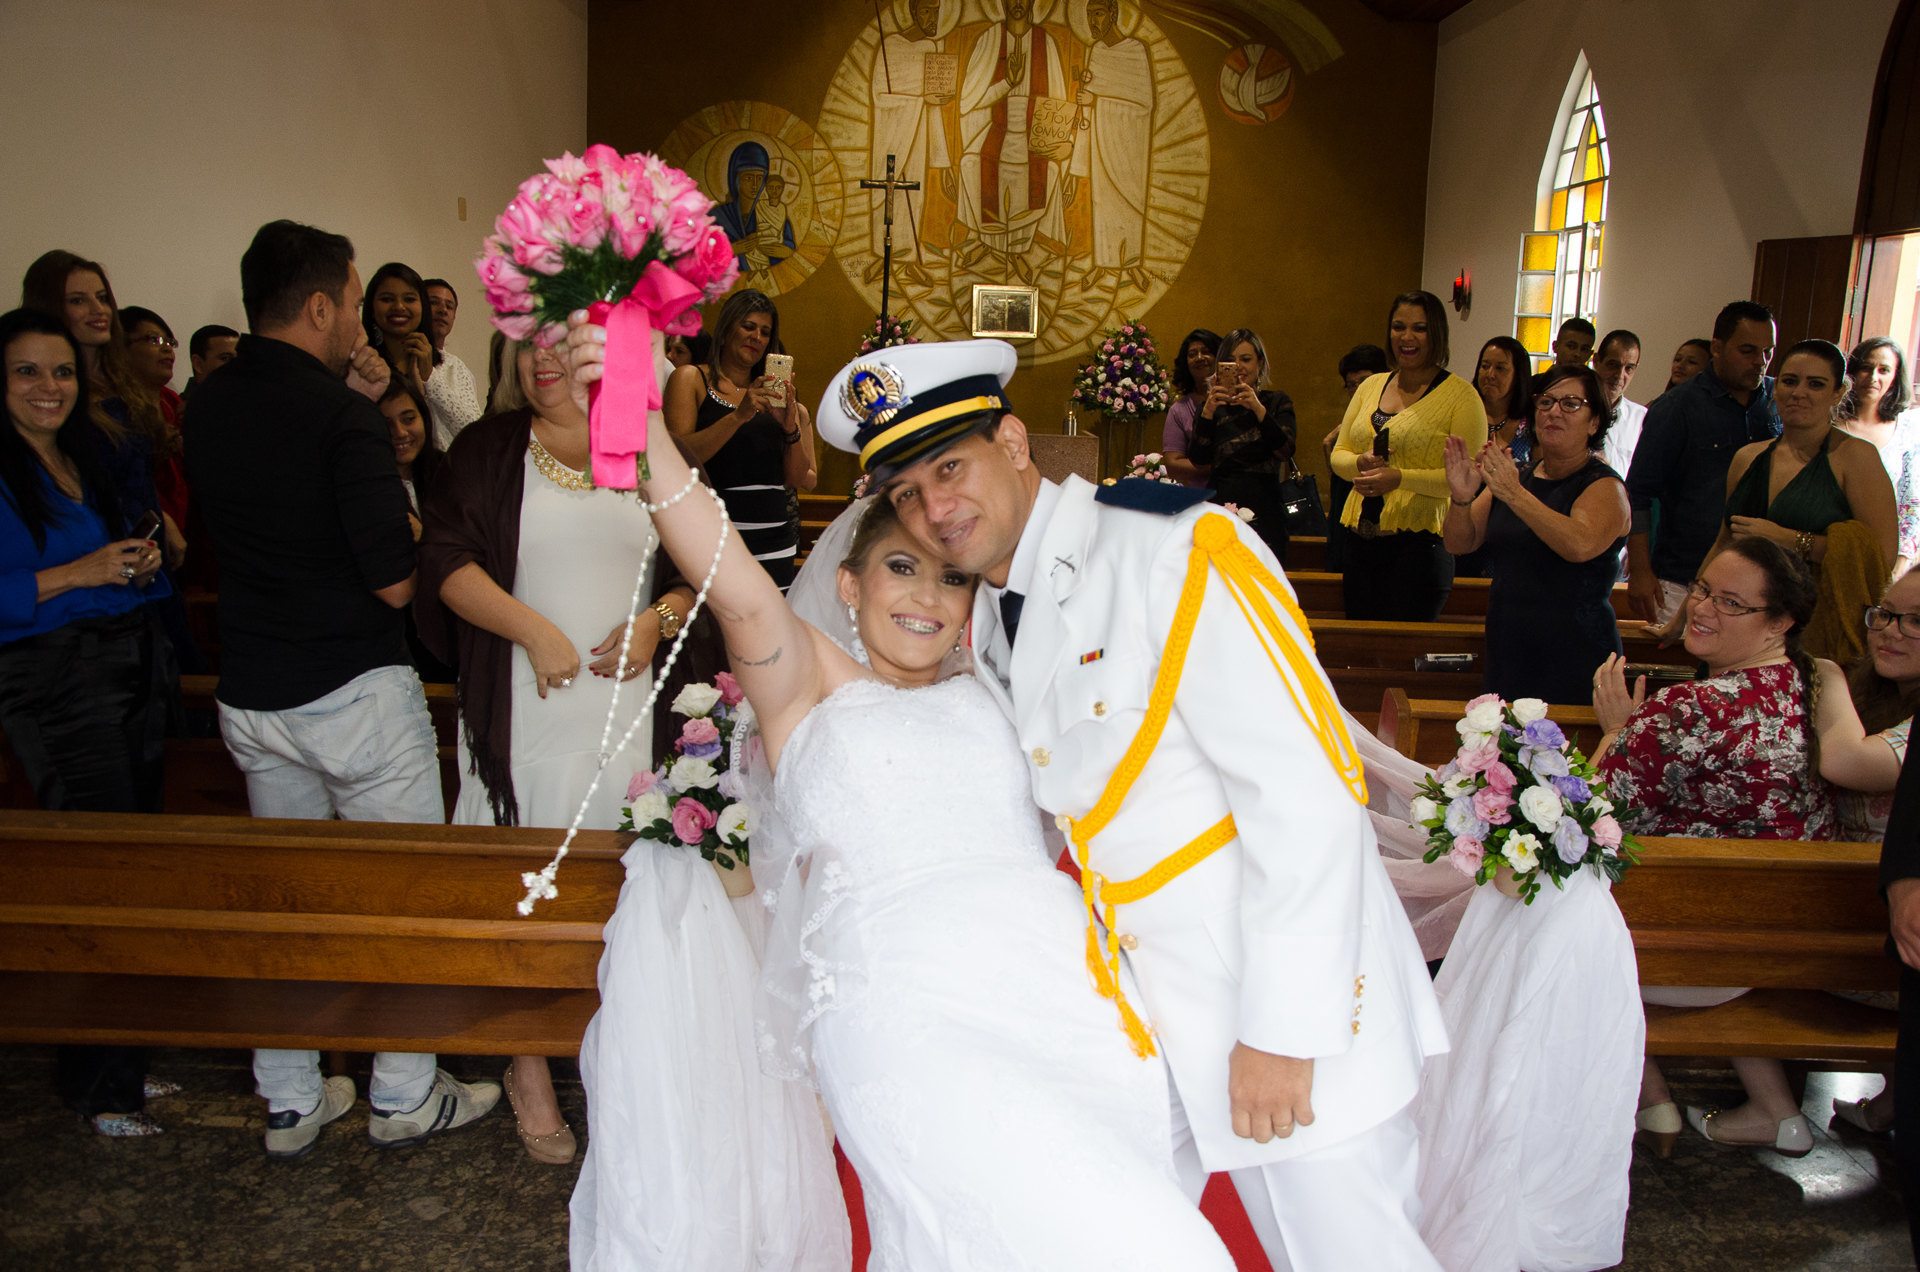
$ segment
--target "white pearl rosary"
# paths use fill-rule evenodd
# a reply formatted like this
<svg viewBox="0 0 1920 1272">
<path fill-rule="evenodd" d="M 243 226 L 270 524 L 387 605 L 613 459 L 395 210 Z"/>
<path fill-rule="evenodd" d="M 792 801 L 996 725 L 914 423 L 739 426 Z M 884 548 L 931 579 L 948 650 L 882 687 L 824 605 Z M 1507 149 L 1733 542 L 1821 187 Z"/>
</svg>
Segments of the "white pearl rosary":
<svg viewBox="0 0 1920 1272">
<path fill-rule="evenodd" d="M 516 908 L 520 915 L 529 916 L 539 900 L 557 897 L 556 874 L 587 814 L 590 802 L 612 758 L 627 747 L 643 721 L 649 720 L 667 677 L 692 631 L 692 622 L 703 606 L 722 559 L 731 524 L 720 496 L 710 489 L 701 486 L 720 514 L 720 529 L 713 557 L 690 609 L 644 704 L 616 745 L 609 748 L 621 689 L 626 680 L 627 654 L 637 616 L 641 609 L 645 577 L 645 565 L 636 581 L 620 655 L 612 699 L 609 704 L 595 773 L 553 858 L 541 871 L 521 873 L 527 892 Z M 675 505 L 701 483 L 691 472 L 687 484 L 662 503 L 642 503 L 651 515 Z M 650 520 L 645 560 L 650 562 L 659 546 L 659 537 Z"/>
</svg>

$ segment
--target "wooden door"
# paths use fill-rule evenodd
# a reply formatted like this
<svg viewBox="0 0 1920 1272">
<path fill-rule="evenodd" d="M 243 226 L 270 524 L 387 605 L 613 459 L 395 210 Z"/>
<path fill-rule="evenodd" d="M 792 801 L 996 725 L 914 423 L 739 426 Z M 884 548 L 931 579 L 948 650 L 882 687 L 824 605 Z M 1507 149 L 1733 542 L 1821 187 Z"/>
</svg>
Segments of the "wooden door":
<svg viewBox="0 0 1920 1272">
<path fill-rule="evenodd" d="M 1758 244 L 1751 298 L 1767 306 L 1774 312 L 1777 330 L 1776 355 L 1768 374 L 1774 373 L 1784 352 L 1801 339 L 1820 338 L 1841 344 L 1848 334 L 1846 327 L 1850 284 L 1855 262 L 1855 238 L 1851 234 L 1764 240 Z"/>
</svg>

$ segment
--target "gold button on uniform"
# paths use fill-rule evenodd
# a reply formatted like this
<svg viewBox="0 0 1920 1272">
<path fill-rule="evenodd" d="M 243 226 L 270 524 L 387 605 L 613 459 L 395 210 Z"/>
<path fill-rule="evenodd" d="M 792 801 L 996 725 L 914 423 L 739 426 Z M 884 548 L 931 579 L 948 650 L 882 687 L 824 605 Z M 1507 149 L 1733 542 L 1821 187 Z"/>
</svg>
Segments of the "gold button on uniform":
<svg viewBox="0 0 1920 1272">
<path fill-rule="evenodd" d="M 1130 951 L 1135 950 L 1139 943 L 1137 937 L 1132 934 L 1122 934 L 1118 939 L 1118 943 L 1121 948 Z"/>
<path fill-rule="evenodd" d="M 1108 710 L 1107 706 L 1104 702 L 1096 701 L 1093 705 L 1093 714 L 1097 717 L 1103 717 L 1107 714 Z"/>
<path fill-rule="evenodd" d="M 1045 767 L 1050 763 L 1051 757 L 1048 749 L 1037 747 L 1032 750 L 1032 760 L 1036 766 Z"/>
</svg>

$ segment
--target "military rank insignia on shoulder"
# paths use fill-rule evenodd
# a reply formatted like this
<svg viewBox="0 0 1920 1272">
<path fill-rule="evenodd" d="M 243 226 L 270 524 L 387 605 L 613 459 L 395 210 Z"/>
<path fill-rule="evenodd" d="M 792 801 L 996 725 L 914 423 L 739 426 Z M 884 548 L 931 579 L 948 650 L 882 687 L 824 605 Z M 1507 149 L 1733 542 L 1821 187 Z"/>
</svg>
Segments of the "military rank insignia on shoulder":
<svg viewBox="0 0 1920 1272">
<path fill-rule="evenodd" d="M 1109 479 L 1097 488 L 1095 498 L 1098 504 L 1165 516 L 1177 514 L 1206 501 L 1212 491 L 1141 478 L 1124 478 L 1116 480 Z"/>
</svg>

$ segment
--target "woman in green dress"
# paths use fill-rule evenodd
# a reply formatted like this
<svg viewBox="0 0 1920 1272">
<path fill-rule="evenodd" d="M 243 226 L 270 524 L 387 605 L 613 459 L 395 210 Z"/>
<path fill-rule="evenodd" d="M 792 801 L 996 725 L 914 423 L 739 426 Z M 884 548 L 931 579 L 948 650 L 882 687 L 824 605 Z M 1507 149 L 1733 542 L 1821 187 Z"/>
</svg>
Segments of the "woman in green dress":
<svg viewBox="0 0 1920 1272">
<path fill-rule="evenodd" d="M 1893 488 L 1873 446 L 1834 428 L 1834 417 L 1850 386 L 1843 352 L 1830 342 L 1809 338 L 1788 349 L 1775 382 L 1775 405 L 1784 430 L 1777 439 L 1749 444 L 1736 453 L 1729 468 L 1725 520 L 1717 540 L 1701 568 L 1732 540 L 1749 536 L 1767 538 L 1797 554 L 1821 575 L 1821 601 L 1809 630 L 1822 630 L 1821 611 L 1837 607 L 1847 629 L 1859 627 L 1858 614 L 1876 599 L 1896 554 L 1897 520 Z M 1845 522 L 1860 522 L 1880 554 L 1878 562 L 1853 560 L 1845 570 L 1826 570 L 1832 527 Z M 1867 573 L 1878 577 L 1864 581 L 1866 599 L 1849 607 L 1840 592 L 1855 593 Z M 1681 620 L 1678 616 L 1668 634 L 1679 636 Z"/>
</svg>

